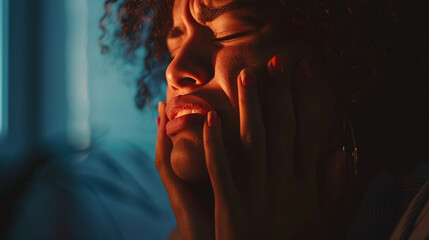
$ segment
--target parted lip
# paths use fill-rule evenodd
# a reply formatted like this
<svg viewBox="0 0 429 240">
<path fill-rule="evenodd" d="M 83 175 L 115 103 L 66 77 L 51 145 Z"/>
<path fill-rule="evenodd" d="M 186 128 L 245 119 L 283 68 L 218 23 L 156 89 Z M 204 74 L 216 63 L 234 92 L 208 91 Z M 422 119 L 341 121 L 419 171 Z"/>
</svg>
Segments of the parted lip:
<svg viewBox="0 0 429 240">
<path fill-rule="evenodd" d="M 173 98 L 167 102 L 166 109 L 166 114 L 170 121 L 176 118 L 179 112 L 186 110 L 190 111 L 191 112 L 201 114 L 206 116 L 209 111 L 213 110 L 213 108 L 207 101 L 200 97 L 195 95 L 180 95 L 178 96 Z"/>
</svg>

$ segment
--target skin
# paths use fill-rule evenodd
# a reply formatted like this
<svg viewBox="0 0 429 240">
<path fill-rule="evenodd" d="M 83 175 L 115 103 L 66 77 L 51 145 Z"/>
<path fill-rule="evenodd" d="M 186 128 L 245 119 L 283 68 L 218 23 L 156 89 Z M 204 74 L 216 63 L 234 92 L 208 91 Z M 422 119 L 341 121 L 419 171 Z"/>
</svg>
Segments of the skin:
<svg viewBox="0 0 429 240">
<path fill-rule="evenodd" d="M 312 238 L 307 233 L 318 234 L 323 228 L 323 216 L 318 200 L 317 168 L 321 146 L 325 143 L 332 120 L 332 112 L 330 95 L 323 83 L 315 77 L 316 70 L 303 58 L 310 57 L 309 51 L 293 41 L 280 41 L 275 36 L 276 29 L 256 12 L 244 9 L 228 12 L 209 22 L 202 21 L 197 17 L 202 8 L 199 0 L 176 0 L 173 9 L 173 29 L 167 39 L 168 48 L 173 59 L 166 70 L 167 88 L 167 107 L 178 96 L 195 95 L 211 104 L 213 108 L 201 123 L 189 126 L 174 134 L 167 135 L 166 126 L 169 120 L 165 102 L 159 104 L 159 124 L 155 162 L 169 197 L 179 228 L 171 237 L 186 239 L 270 239 Z M 232 1 L 211 1 L 205 5 L 212 8 L 227 4 Z M 329 183 L 336 179 L 324 179 L 324 183 Z"/>
<path fill-rule="evenodd" d="M 212 42 L 213 35 L 219 34 L 215 37 L 221 37 L 256 29 L 257 27 L 233 15 L 241 13 L 242 17 L 250 16 L 261 21 L 257 15 L 248 11 L 238 11 L 226 13 L 213 21 L 205 23 L 199 21 L 197 17 L 199 9 L 199 1 L 177 1 L 173 9 L 174 28 L 178 28 L 183 32 L 180 36 L 168 37 L 167 43 L 173 59 L 166 70 L 166 78 L 168 83 L 167 96 L 167 102 L 174 97 L 181 95 L 193 94 L 202 97 L 212 105 L 223 120 L 224 128 L 224 136 L 231 145 L 227 151 L 235 160 L 239 157 L 234 149 L 238 148 L 239 139 L 238 100 L 236 79 L 242 69 L 250 66 L 260 72 L 266 69 L 266 64 L 273 55 L 275 50 L 264 50 L 262 46 L 269 46 L 272 30 L 271 26 L 266 25 L 254 33 L 226 41 Z M 202 125 L 170 137 L 174 146 L 172 156 L 172 165 L 175 173 L 183 179 L 195 182 L 209 179 L 204 162 L 204 154 L 202 142 Z"/>
</svg>

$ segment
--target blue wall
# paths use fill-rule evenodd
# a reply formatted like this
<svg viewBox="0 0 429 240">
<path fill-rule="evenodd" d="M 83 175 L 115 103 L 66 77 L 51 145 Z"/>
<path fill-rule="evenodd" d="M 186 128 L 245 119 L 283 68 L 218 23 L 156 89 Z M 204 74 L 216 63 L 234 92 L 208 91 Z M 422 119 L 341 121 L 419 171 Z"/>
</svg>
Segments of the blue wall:
<svg viewBox="0 0 429 240">
<path fill-rule="evenodd" d="M 166 194 L 153 163 L 156 139 L 156 109 L 138 110 L 135 105 L 136 81 L 142 73 L 141 50 L 134 62 L 125 61 L 119 49 L 120 43 L 116 42 L 110 54 L 102 55 L 97 41 L 102 33 L 98 23 L 104 12 L 104 0 L 77 0 L 72 2 L 64 0 L 12 0 L 9 7 L 8 105 L 8 120 L 9 130 L 7 136 L 0 140 L 0 175 L 2 179 L 0 186 L 0 196 L 9 199 L 10 205 L 22 210 L 10 212 L 7 228 L 13 239 L 22 239 L 26 237 L 15 233 L 55 229 L 48 216 L 55 215 L 53 208 L 45 206 L 44 201 L 31 194 L 37 192 L 54 191 L 51 195 L 44 195 L 44 199 L 56 196 L 52 201 L 56 202 L 62 193 L 48 184 L 64 185 L 60 178 L 46 182 L 46 173 L 50 168 L 55 173 L 61 172 L 77 181 L 85 180 L 98 194 L 95 198 L 86 195 L 86 188 L 79 185 L 71 190 L 79 201 L 69 205 L 100 206 L 100 200 L 105 203 L 114 223 L 117 233 L 125 239 L 137 239 L 147 235 L 147 239 L 164 238 L 175 222 Z M 91 214 L 94 230 L 102 226 L 104 213 Z M 38 225 L 26 220 L 38 218 L 37 212 L 44 215 Z M 102 186 L 90 179 L 94 174 L 103 181 Z M 131 184 L 123 179 L 132 179 L 136 187 L 129 189 Z M 137 193 L 133 198 L 124 193 L 129 190 Z M 45 154 L 51 156 L 48 161 L 37 156 Z M 90 157 L 93 151 L 104 157 Z M 114 174 L 119 180 L 109 184 Z M 121 190 L 112 192 L 110 184 Z M 129 203 L 131 198 L 134 202 L 139 199 L 135 206 Z M 81 175 L 76 179 L 77 172 Z M 130 221 L 138 223 L 133 225 Z"/>
</svg>

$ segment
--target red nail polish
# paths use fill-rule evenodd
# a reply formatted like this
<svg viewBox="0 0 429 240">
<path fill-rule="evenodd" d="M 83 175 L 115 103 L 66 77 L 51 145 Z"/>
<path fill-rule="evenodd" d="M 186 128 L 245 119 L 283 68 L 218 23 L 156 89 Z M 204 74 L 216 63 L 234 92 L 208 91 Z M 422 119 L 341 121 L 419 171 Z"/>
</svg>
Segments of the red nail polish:
<svg viewBox="0 0 429 240">
<path fill-rule="evenodd" d="M 157 117 L 157 125 L 159 128 L 160 124 L 160 117 Z"/>
<path fill-rule="evenodd" d="M 161 101 L 159 101 L 158 104 L 158 114 L 161 115 Z"/>
<path fill-rule="evenodd" d="M 242 83 L 244 87 L 252 87 L 254 85 L 255 79 L 253 72 L 249 69 L 244 69 L 246 70 L 243 70 L 240 76 L 241 78 Z"/>
<path fill-rule="evenodd" d="M 286 65 L 285 67 L 286 62 L 284 56 L 282 55 L 276 55 L 273 60 L 273 67 L 276 72 L 281 74 L 285 73 Z"/>
<path fill-rule="evenodd" d="M 215 127 L 216 127 L 217 123 L 217 115 L 215 111 L 210 111 L 208 114 L 207 119 L 208 125 L 210 128 Z"/>
</svg>

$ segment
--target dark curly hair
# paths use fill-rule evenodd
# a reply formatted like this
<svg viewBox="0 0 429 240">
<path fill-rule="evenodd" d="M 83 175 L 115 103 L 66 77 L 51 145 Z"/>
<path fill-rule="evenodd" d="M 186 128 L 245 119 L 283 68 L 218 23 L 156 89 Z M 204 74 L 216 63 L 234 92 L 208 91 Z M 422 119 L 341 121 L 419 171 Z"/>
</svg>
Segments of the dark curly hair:
<svg viewBox="0 0 429 240">
<path fill-rule="evenodd" d="M 340 84 L 347 89 L 351 87 L 364 89 L 368 85 L 386 84 L 384 82 L 412 78 L 411 74 L 416 73 L 415 78 L 421 79 L 427 71 L 427 44 L 428 40 L 427 29 L 427 17 L 425 13 L 426 6 L 416 2 L 408 3 L 397 1 L 366 0 L 360 1 L 352 0 L 342 1 L 320 0 L 305 1 L 299 0 L 273 0 L 263 1 L 246 0 L 252 1 L 271 9 L 270 16 L 276 18 L 280 32 L 293 33 L 296 37 L 308 40 L 313 46 L 316 54 L 323 64 L 322 68 L 326 70 L 330 75 L 335 74 L 335 79 L 341 79 Z M 99 40 L 103 52 L 108 51 L 108 44 L 102 44 L 103 37 L 109 33 L 106 24 L 106 20 L 111 14 L 113 5 L 118 4 L 116 17 L 120 24 L 113 32 L 116 38 L 121 40 L 127 56 L 132 56 L 134 51 L 142 47 L 146 50 L 147 54 L 144 60 L 145 74 L 137 81 L 138 89 L 136 97 L 136 103 L 139 108 L 143 108 L 159 84 L 161 78 L 152 75 L 158 66 L 165 66 L 169 60 L 169 55 L 166 49 L 166 36 L 172 25 L 172 6 L 175 0 L 124 0 L 120 3 L 116 0 L 105 0 L 105 14 L 100 21 L 100 26 L 104 33 Z"/>
<path fill-rule="evenodd" d="M 166 0 L 162 1 L 152 0 L 143 1 L 137 0 L 125 0 L 121 2 L 117 0 L 108 0 L 104 3 L 105 15 L 99 20 L 99 25 L 103 33 L 99 39 L 99 43 L 102 53 L 109 53 L 111 43 L 103 43 L 107 35 L 113 33 L 113 40 L 120 39 L 127 59 L 134 59 L 134 52 L 138 49 L 143 47 L 146 52 L 143 62 L 144 68 L 144 72 L 137 82 L 137 93 L 135 97 L 135 101 L 138 108 L 141 109 L 147 105 L 154 94 L 159 93 L 159 86 L 163 79 L 160 75 L 169 59 L 165 47 L 165 37 L 171 26 L 171 11 L 173 0 Z M 111 17 L 113 7 L 117 4 L 116 19 L 120 24 L 116 26 L 109 25 L 109 17 Z"/>
</svg>

